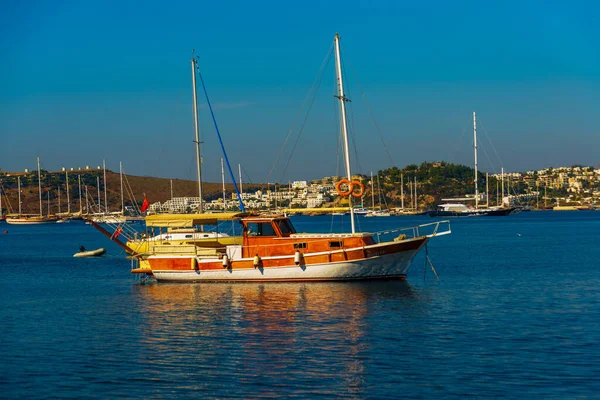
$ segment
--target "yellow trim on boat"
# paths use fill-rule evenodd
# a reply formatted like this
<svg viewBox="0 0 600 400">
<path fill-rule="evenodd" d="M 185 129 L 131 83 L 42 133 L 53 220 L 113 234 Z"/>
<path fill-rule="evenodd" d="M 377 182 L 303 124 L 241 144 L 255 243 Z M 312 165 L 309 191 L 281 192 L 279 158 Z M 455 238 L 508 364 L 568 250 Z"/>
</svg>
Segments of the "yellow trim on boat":
<svg viewBox="0 0 600 400">
<path fill-rule="evenodd" d="M 250 214 L 237 212 L 235 213 L 217 213 L 195 214 L 158 214 L 147 216 L 145 220 L 147 227 L 158 227 L 181 228 L 192 227 L 198 225 L 216 225 L 219 221 L 239 219 Z"/>
</svg>

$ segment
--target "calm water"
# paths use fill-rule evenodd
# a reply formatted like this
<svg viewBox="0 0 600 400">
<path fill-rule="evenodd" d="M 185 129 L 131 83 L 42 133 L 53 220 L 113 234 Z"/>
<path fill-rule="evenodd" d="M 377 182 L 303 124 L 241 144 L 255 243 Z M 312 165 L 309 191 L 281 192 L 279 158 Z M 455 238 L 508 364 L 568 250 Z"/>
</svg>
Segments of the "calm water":
<svg viewBox="0 0 600 400">
<path fill-rule="evenodd" d="M 453 234 L 430 241 L 429 252 L 441 280 L 436 280 L 430 269 L 424 278 L 423 253 L 414 262 L 406 282 L 263 284 L 141 284 L 128 272 L 130 265 L 119 248 L 83 223 L 24 227 L 0 225 L 9 232 L 0 236 L 0 397 L 9 398 L 274 398 L 284 396 L 303 398 L 421 398 L 426 397 L 463 398 L 598 398 L 600 394 L 600 212 L 538 212 L 502 218 L 466 218 L 452 221 Z M 429 217 L 360 219 L 361 229 L 370 230 L 432 221 Z M 298 230 L 330 230 L 332 217 L 304 217 L 294 219 Z M 73 259 L 78 247 L 109 249 L 102 259 Z"/>
</svg>

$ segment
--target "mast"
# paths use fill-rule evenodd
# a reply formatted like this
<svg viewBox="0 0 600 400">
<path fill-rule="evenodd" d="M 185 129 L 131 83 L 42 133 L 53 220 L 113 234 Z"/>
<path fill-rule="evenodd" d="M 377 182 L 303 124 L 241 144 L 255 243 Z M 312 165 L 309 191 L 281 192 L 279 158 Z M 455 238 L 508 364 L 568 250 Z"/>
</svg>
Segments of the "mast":
<svg viewBox="0 0 600 400">
<path fill-rule="evenodd" d="M 242 183 L 242 179 L 241 164 L 238 164 L 239 179 L 240 185 L 240 197 L 242 197 L 243 189 Z"/>
<path fill-rule="evenodd" d="M 61 207 L 60 204 L 61 199 L 60 192 L 60 186 L 57 187 L 58 197 L 58 212 L 60 215 L 61 211 Z"/>
<path fill-rule="evenodd" d="M 340 53 L 340 47 L 339 43 L 340 37 L 336 32 L 335 39 L 336 69 L 338 88 L 338 96 L 340 107 L 340 122 L 344 143 L 345 163 L 346 165 L 347 179 L 352 182 L 352 177 L 350 165 L 349 150 L 349 144 L 347 128 L 346 109 L 345 103 L 349 101 L 345 96 L 343 84 L 342 71 Z M 352 205 L 352 197 L 348 196 L 351 218 L 351 231 L 354 235 L 355 231 L 354 211 Z"/>
<path fill-rule="evenodd" d="M 71 213 L 70 202 L 69 185 L 68 176 L 68 172 L 69 171 L 65 170 L 66 182 L 67 201 L 67 213 L 69 214 Z"/>
<path fill-rule="evenodd" d="M 109 209 L 107 199 L 107 190 L 106 171 L 106 164 L 104 159 L 103 161 L 103 170 L 104 170 L 103 174 L 104 192 L 105 208 L 105 212 L 108 213 Z"/>
<path fill-rule="evenodd" d="M 85 188 L 86 194 L 86 215 L 89 215 L 89 209 L 88 192 L 88 188 L 86 184 Z"/>
<path fill-rule="evenodd" d="M 371 171 L 371 182 L 372 206 L 372 210 L 375 210 L 374 195 L 374 185 L 373 178 L 373 174 Z"/>
<path fill-rule="evenodd" d="M 101 213 L 101 205 L 100 188 L 100 179 L 98 174 L 97 178 L 97 182 L 98 200 L 98 212 Z"/>
<path fill-rule="evenodd" d="M 220 160 L 221 162 L 221 169 L 222 181 L 223 201 L 223 211 L 226 212 L 226 192 L 225 188 L 224 169 L 224 164 L 222 156 Z"/>
<path fill-rule="evenodd" d="M 79 203 L 80 207 L 79 208 L 79 214 L 81 217 L 82 213 L 82 199 L 81 186 L 81 182 L 80 175 L 78 175 L 78 183 Z"/>
<path fill-rule="evenodd" d="M 124 201 L 123 182 L 123 178 L 122 163 L 120 160 L 120 166 L 119 164 L 120 170 L 120 177 L 121 195 L 121 215 L 124 215 Z"/>
<path fill-rule="evenodd" d="M 202 182 L 201 169 L 201 160 L 200 141 L 199 134 L 198 113 L 197 100 L 196 77 L 196 68 L 197 64 L 196 60 L 194 56 L 194 52 L 192 52 L 192 58 L 191 62 L 192 74 L 193 98 L 193 106 L 195 129 L 196 157 L 196 162 L 198 183 L 199 205 L 198 209 L 201 214 L 203 211 L 202 188 L 201 180 Z"/>
<path fill-rule="evenodd" d="M 416 213 L 418 205 L 417 194 L 417 179 L 415 174 L 414 181 L 414 209 Z"/>
<path fill-rule="evenodd" d="M 18 206 L 19 212 L 19 217 L 21 214 L 21 183 L 20 176 L 18 176 L 18 202 L 19 202 Z"/>
<path fill-rule="evenodd" d="M 171 199 L 173 199 L 173 181 L 171 178 L 170 183 L 170 187 Z"/>
<path fill-rule="evenodd" d="M 487 172 L 486 173 L 486 208 L 489 208 L 489 176 Z"/>
<path fill-rule="evenodd" d="M 504 206 L 503 200 L 504 196 L 504 169 L 502 166 L 501 173 L 501 206 Z"/>
<path fill-rule="evenodd" d="M 38 176 L 39 196 L 39 204 L 40 216 L 43 216 L 42 205 L 42 201 L 41 182 L 40 163 L 39 157 L 37 158 Z"/>
<path fill-rule="evenodd" d="M 478 183 L 477 154 L 477 146 L 476 123 L 476 114 L 477 113 L 473 112 L 473 133 L 474 137 L 473 141 L 474 153 L 474 166 L 475 174 L 474 178 L 475 192 L 475 207 L 477 210 L 479 203 Z"/>
<path fill-rule="evenodd" d="M 403 174 L 401 174 L 401 207 L 403 211 L 404 209 L 404 200 L 403 185 L 404 187 L 403 178 Z"/>
<path fill-rule="evenodd" d="M 50 188 L 47 193 L 47 202 L 48 214 L 47 214 L 49 217 L 50 213 L 50 190 L 51 192 Z"/>
</svg>

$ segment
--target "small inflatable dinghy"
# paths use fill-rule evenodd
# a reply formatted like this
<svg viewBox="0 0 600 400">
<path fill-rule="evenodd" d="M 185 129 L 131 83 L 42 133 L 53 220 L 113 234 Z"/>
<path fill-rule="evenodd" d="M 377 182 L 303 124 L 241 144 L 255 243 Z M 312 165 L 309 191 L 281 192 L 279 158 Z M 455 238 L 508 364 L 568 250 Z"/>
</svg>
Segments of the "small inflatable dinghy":
<svg viewBox="0 0 600 400">
<path fill-rule="evenodd" d="M 106 253 L 106 249 L 102 248 L 97 249 L 88 251 L 81 251 L 79 252 L 74 254 L 73 257 L 97 257 L 102 255 Z"/>
</svg>

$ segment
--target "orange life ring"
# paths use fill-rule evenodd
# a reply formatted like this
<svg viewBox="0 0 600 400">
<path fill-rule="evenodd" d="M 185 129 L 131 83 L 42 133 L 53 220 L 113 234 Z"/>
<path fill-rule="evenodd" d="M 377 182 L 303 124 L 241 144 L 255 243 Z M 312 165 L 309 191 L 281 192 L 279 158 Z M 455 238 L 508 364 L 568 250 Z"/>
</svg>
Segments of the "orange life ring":
<svg viewBox="0 0 600 400">
<path fill-rule="evenodd" d="M 349 196 L 353 191 L 353 182 L 352 182 L 347 179 L 341 179 L 336 185 L 336 190 L 339 196 Z M 348 189 L 347 191 L 343 191 L 342 192 L 341 187 L 344 183 L 348 185 Z"/>
<path fill-rule="evenodd" d="M 352 192 L 352 196 L 355 197 L 362 197 L 364 193 L 365 189 L 364 185 L 359 181 L 354 181 L 352 182 L 353 186 L 353 190 L 357 185 L 360 189 L 360 192 L 354 192 L 354 189 Z"/>
</svg>

